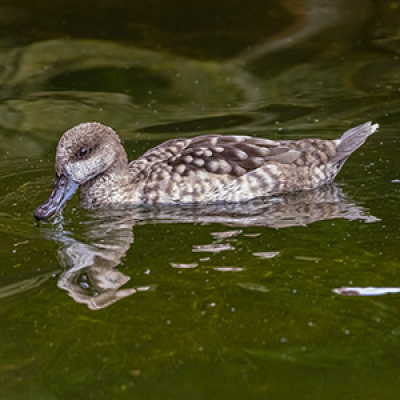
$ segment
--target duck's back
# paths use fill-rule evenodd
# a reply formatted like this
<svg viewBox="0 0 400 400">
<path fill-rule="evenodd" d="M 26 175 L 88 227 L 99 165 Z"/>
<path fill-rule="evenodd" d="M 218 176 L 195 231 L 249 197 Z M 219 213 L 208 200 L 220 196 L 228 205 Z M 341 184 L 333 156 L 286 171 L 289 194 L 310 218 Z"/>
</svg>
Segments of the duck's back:
<svg viewBox="0 0 400 400">
<path fill-rule="evenodd" d="M 297 141 L 276 141 L 246 136 L 224 136 L 214 135 L 200 136 L 189 139 L 176 139 L 167 141 L 149 151 L 129 165 L 140 203 L 187 203 L 225 201 L 244 201 L 253 198 L 298 190 L 311 189 L 332 181 L 349 155 L 364 142 L 367 137 L 376 130 L 376 126 L 368 123 L 345 132 L 339 140 L 305 139 Z"/>
</svg>

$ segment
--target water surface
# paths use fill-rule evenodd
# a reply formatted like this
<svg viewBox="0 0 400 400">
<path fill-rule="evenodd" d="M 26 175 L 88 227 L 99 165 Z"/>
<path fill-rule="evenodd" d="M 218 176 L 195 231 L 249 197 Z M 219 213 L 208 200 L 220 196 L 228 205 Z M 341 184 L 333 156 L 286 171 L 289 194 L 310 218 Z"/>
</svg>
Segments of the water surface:
<svg viewBox="0 0 400 400">
<path fill-rule="evenodd" d="M 17 0 L 0 4 L 0 256 L 0 394 L 2 399 L 178 399 L 362 399 L 393 399 L 399 392 L 400 304 L 398 265 L 400 170 L 398 143 L 400 84 L 398 29 L 400 2 L 361 1 L 354 4 L 340 0 L 228 2 L 118 2 L 54 2 Z M 347 129 L 371 119 L 382 127 L 347 161 L 335 184 L 313 191 L 231 206 L 134 208 L 127 210 L 83 210 L 76 195 L 57 219 L 36 223 L 31 213 L 51 192 L 56 144 L 63 131 L 82 121 L 98 121 L 111 126 L 120 134 L 131 160 L 166 139 L 209 133 L 250 135 L 274 139 L 335 138 Z"/>
</svg>

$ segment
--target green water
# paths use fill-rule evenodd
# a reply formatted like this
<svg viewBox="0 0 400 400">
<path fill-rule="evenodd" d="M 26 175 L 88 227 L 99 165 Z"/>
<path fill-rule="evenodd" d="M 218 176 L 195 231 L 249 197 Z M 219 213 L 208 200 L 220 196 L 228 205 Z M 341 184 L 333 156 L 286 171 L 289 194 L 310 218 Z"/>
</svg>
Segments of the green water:
<svg viewBox="0 0 400 400">
<path fill-rule="evenodd" d="M 379 296 L 348 296 L 338 293 L 338 288 L 399 288 L 400 188 L 399 125 L 400 107 L 400 49 L 399 40 L 400 2 L 338 0 L 199 2 L 168 1 L 122 2 L 15 0 L 0 3 L 0 399 L 322 399 L 396 399 L 400 388 L 400 293 L 386 293 Z M 335 184 L 310 193 L 301 193 L 242 206 L 169 207 L 92 211 L 80 208 L 78 195 L 70 201 L 62 215 L 48 222 L 36 222 L 31 213 L 50 193 L 54 172 L 55 147 L 62 132 L 78 123 L 95 120 L 111 126 L 121 135 L 130 160 L 169 138 L 209 133 L 253 135 L 275 139 L 336 138 L 346 129 L 371 119 L 382 127 L 347 161 Z"/>
</svg>

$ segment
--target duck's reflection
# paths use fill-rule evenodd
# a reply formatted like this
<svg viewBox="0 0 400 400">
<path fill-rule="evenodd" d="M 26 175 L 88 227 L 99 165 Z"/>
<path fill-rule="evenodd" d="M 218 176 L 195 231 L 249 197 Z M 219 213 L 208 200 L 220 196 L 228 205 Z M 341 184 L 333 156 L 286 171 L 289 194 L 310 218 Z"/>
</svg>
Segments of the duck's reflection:
<svg viewBox="0 0 400 400">
<path fill-rule="evenodd" d="M 164 223 L 218 223 L 228 226 L 242 227 L 255 226 L 262 226 L 274 228 L 280 228 L 306 225 L 318 221 L 339 218 L 351 220 L 363 220 L 367 222 L 374 222 L 378 219 L 371 215 L 361 207 L 356 205 L 337 185 L 333 184 L 309 191 L 297 192 L 279 196 L 275 196 L 263 199 L 257 199 L 244 203 L 237 203 L 202 205 L 191 206 L 183 205 L 176 207 L 172 206 L 168 207 L 137 208 L 130 216 L 137 221 Z"/>
<path fill-rule="evenodd" d="M 57 282 L 58 287 L 68 292 L 71 297 L 78 303 L 86 304 L 91 309 L 95 310 L 104 308 L 120 299 L 138 292 L 153 290 L 155 285 L 121 289 L 131 278 L 114 268 L 120 264 L 133 241 L 133 223 L 125 218 L 117 219 L 113 216 L 102 213 L 101 220 L 95 219 L 86 224 L 82 241 L 73 238 L 69 235 L 58 232 L 53 235 L 47 228 L 45 233 L 47 237 L 52 236 L 52 239 L 62 243 L 57 254 L 61 265 L 64 269 Z"/>
<path fill-rule="evenodd" d="M 96 227 L 90 226 L 85 235 L 91 242 L 85 243 L 66 237 L 59 250 L 59 259 L 64 270 L 58 281 L 58 287 L 67 291 L 74 300 L 79 303 L 85 303 L 91 309 L 98 309 L 106 307 L 119 299 L 130 295 L 136 292 L 135 288 L 119 289 L 131 279 L 114 268 L 119 264 L 133 242 L 132 225 L 126 225 L 117 221 L 100 222 Z"/>
<path fill-rule="evenodd" d="M 198 205 L 194 207 L 179 207 L 137 208 L 129 210 L 97 210 L 90 221 L 84 225 L 83 236 L 78 239 L 62 231 L 55 232 L 53 229 L 43 228 L 44 234 L 61 243 L 59 251 L 59 258 L 64 270 L 58 280 L 58 287 L 67 291 L 72 298 L 79 303 L 85 303 L 91 310 L 104 308 L 120 299 L 138 292 L 152 290 L 153 286 L 130 288 L 122 288 L 131 278 L 116 269 L 134 241 L 133 230 L 134 225 L 150 223 L 218 223 L 230 226 L 262 226 L 276 228 L 302 226 L 318 221 L 339 218 L 351 220 L 360 219 L 370 223 L 378 220 L 362 208 L 351 201 L 337 185 L 331 185 L 312 191 L 297 193 L 241 204 Z"/>
</svg>

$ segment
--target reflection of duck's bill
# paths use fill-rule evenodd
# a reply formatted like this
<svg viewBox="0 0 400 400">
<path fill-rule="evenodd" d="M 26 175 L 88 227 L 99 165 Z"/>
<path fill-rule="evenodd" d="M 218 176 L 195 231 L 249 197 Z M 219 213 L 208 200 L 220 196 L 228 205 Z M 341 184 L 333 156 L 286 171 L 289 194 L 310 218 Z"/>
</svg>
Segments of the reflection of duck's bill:
<svg viewBox="0 0 400 400">
<path fill-rule="evenodd" d="M 41 220 L 52 216 L 61 209 L 66 202 L 72 197 L 79 187 L 79 183 L 70 178 L 65 171 L 62 175 L 57 175 L 52 192 L 47 202 L 43 204 L 37 208 L 34 215 L 36 219 Z"/>
</svg>

